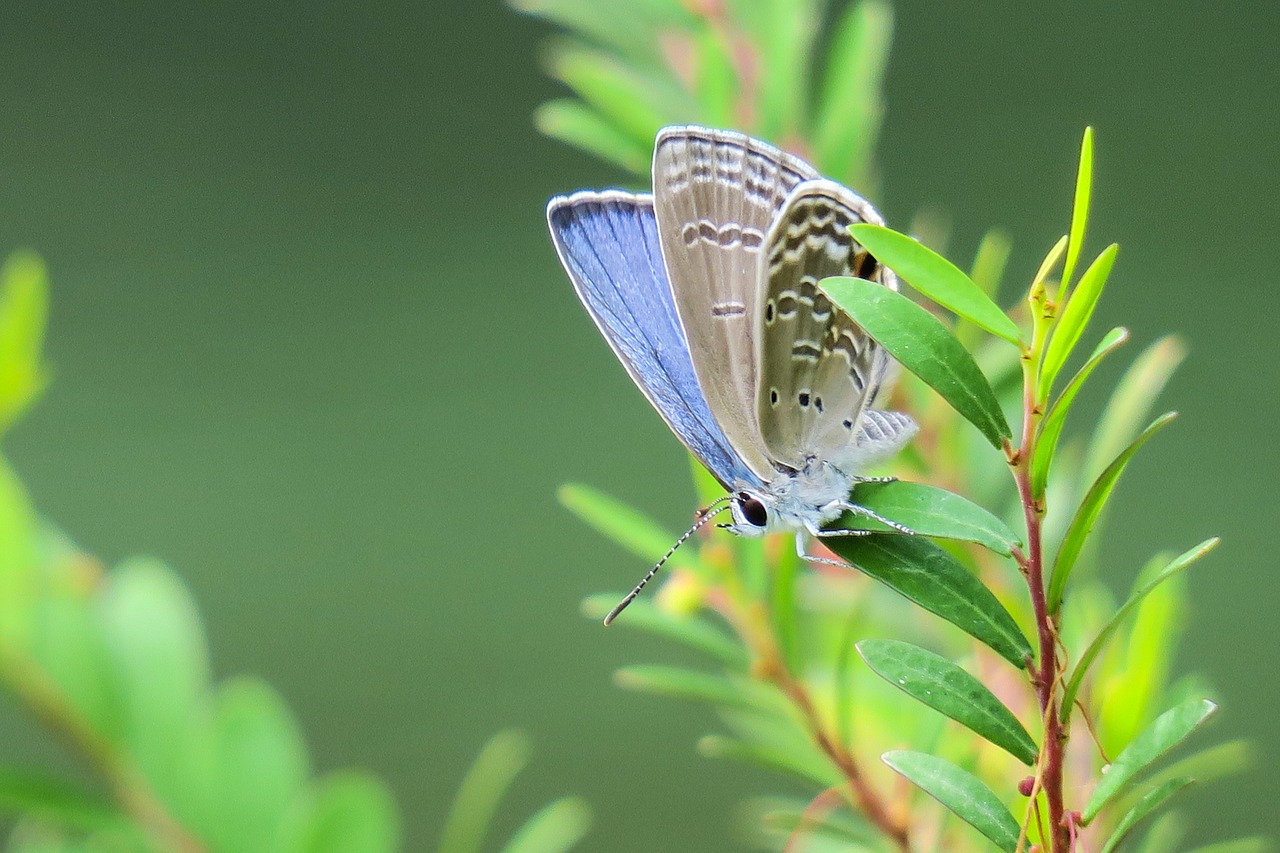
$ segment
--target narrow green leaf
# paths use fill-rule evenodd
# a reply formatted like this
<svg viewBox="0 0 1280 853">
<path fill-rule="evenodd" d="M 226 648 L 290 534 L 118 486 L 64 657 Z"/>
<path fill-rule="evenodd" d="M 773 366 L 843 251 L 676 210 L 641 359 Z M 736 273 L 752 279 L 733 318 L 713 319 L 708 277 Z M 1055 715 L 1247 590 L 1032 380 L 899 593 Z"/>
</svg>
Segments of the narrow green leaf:
<svg viewBox="0 0 1280 853">
<path fill-rule="evenodd" d="M 603 492 L 583 484 L 565 484 L 557 491 L 560 503 L 590 526 L 643 560 L 650 563 L 666 552 L 677 539 L 677 535 L 665 529 L 647 515 Z M 701 573 L 704 568 L 699 564 L 697 547 L 685 547 L 676 551 L 669 560 L 669 566 Z"/>
<path fill-rule="evenodd" d="M 693 33 L 694 61 L 693 90 L 705 123 L 713 127 L 727 127 L 734 124 L 734 109 L 741 90 L 741 84 L 734 66 L 731 48 L 726 42 L 727 35 L 719 28 L 705 25 Z"/>
<path fill-rule="evenodd" d="M 254 678 L 237 678 L 222 684 L 215 697 L 213 711 L 213 785 L 211 793 L 212 823 L 207 829 L 212 848 L 247 853 L 276 853 L 286 832 L 291 808 L 304 797 L 310 771 L 307 753 L 297 724 L 277 693 L 268 685 Z"/>
<path fill-rule="evenodd" d="M 543 133 L 617 165 L 638 176 L 647 174 L 650 168 L 651 154 L 649 148 L 626 135 L 593 110 L 576 100 L 567 98 L 546 102 L 537 108 L 534 115 L 535 126 Z"/>
<path fill-rule="evenodd" d="M 871 639 L 857 643 L 857 650 L 872 670 L 910 696 L 970 729 L 988 741 L 1005 750 L 1029 766 L 1033 765 L 1037 756 L 1037 747 L 1030 735 L 1010 710 L 973 676 L 945 658 L 914 645 L 900 641 Z"/>
<path fill-rule="evenodd" d="M 862 0 L 847 6 L 835 27 L 825 73 L 817 102 L 812 135 L 816 163 L 821 171 L 867 194 L 873 192 L 869 185 L 874 148 L 879 135 L 884 112 L 883 83 L 892 39 L 893 13 L 891 5 L 883 0 Z"/>
<path fill-rule="evenodd" d="M 565 797 L 550 803 L 534 815 L 519 828 L 511 839 L 502 849 L 502 853 L 562 853 L 575 847 L 588 832 L 591 824 L 591 811 L 586 802 L 578 797 Z"/>
<path fill-rule="evenodd" d="M 1193 779 L 1184 777 L 1170 780 L 1150 790 L 1128 811 L 1122 817 L 1103 847 L 1101 853 L 1112 853 L 1136 825 L 1180 791 L 1192 783 Z"/>
<path fill-rule="evenodd" d="M 1070 716 L 1078 692 L 1091 665 L 1124 620 L 1150 593 L 1167 580 L 1178 574 L 1215 548 L 1221 540 L 1215 537 L 1203 542 L 1174 559 L 1130 595 L 1081 655 L 1063 693 L 1061 716 L 1064 721 Z"/>
<path fill-rule="evenodd" d="M 870 253 L 915 289 L 936 303 L 969 320 L 989 332 L 1017 345 L 1020 341 L 1020 331 L 1014 322 L 962 271 L 949 261 L 913 238 L 882 226 L 864 223 L 850 226 L 851 233 Z"/>
<path fill-rule="evenodd" d="M 516 730 L 505 730 L 493 736 L 483 747 L 464 778 L 451 805 L 436 853 L 479 853 L 493 816 L 499 803 L 516 776 L 527 764 L 531 747 L 527 736 Z"/>
<path fill-rule="evenodd" d="M 1042 286 L 1057 265 L 1061 261 L 1069 239 L 1067 235 L 1063 235 L 1048 252 L 1042 262 L 1033 280 L 1031 290 L 1034 292 Z"/>
<path fill-rule="evenodd" d="M 1171 763 L 1152 775 L 1148 781 L 1153 787 L 1175 778 L 1186 776 L 1192 777 L 1201 785 L 1245 771 L 1256 763 L 1255 747 L 1246 739 L 1235 739 L 1210 746 Z"/>
<path fill-rule="evenodd" d="M 1149 829 L 1135 848 L 1133 853 L 1168 853 L 1176 848 L 1186 835 L 1187 830 L 1186 822 L 1178 811 L 1164 813 L 1155 818 Z"/>
<path fill-rule="evenodd" d="M 744 803 L 742 810 L 746 827 L 760 827 L 764 839 L 769 840 L 769 849 L 780 848 L 798 831 L 808 840 L 820 836 L 840 845 L 836 849 L 844 853 L 867 853 L 880 848 L 883 836 L 860 815 L 838 806 L 827 809 L 813 809 L 813 800 L 796 797 L 768 796 L 754 798 Z M 806 851 L 811 848 L 807 845 L 803 845 Z"/>
<path fill-rule="evenodd" d="M 549 73 L 569 86 L 582 98 L 586 105 L 628 138 L 643 146 L 651 145 L 658 130 L 664 125 L 683 120 L 692 120 L 696 115 L 696 107 L 676 86 L 662 87 L 653 77 L 644 75 L 614 55 L 573 42 L 560 42 L 548 51 L 547 62 Z"/>
<path fill-rule="evenodd" d="M 615 683 L 624 689 L 655 694 L 671 698 L 764 712 L 771 715 L 786 717 L 788 707 L 776 690 L 756 681 L 710 674 L 675 666 L 657 665 L 632 665 L 615 671 Z"/>
<path fill-rule="evenodd" d="M 809 69 L 814 51 L 813 44 L 822 16 L 819 4 L 809 0 L 750 0 L 734 5 L 734 16 L 749 29 L 757 64 L 752 80 L 754 87 L 755 131 L 765 139 L 795 138 L 806 124 L 805 114 L 809 97 Z"/>
<path fill-rule="evenodd" d="M 42 821 L 88 830 L 114 826 L 128 819 L 97 792 L 59 777 L 32 770 L 3 767 L 0 771 L 0 811 L 14 815 L 24 815 L 38 818 Z"/>
<path fill-rule="evenodd" d="M 730 759 L 742 763 L 791 774 L 808 783 L 815 783 L 823 789 L 845 785 L 847 781 L 835 766 L 827 759 L 771 744 L 752 743 L 717 735 L 708 735 L 698 740 L 698 750 L 704 757 Z"/>
<path fill-rule="evenodd" d="M 1083 135 L 1073 208 L 1073 214 L 1062 282 L 1064 295 L 1070 285 L 1072 276 L 1080 254 L 1087 228 L 1087 221 L 1091 197 L 1093 162 L 1093 127 L 1087 127 Z"/>
<path fill-rule="evenodd" d="M 685 32 L 693 26 L 694 18 L 690 10 L 677 0 L 649 0 L 630 4 L 629 14 L 617 14 L 616 9 L 593 0 L 507 0 L 518 11 L 545 18 L 574 33 L 589 43 L 606 45 L 617 51 L 631 63 L 639 67 L 657 68 L 668 64 L 660 49 L 659 40 L 662 33 Z"/>
<path fill-rule="evenodd" d="M 937 318 L 905 297 L 879 284 L 855 278 L 827 278 L 820 285 L 834 303 L 845 311 L 906 368 L 932 387 L 959 413 L 977 427 L 994 447 L 1000 448 L 1004 439 L 1011 436 L 1011 431 L 993 391 L 971 356 Z"/>
<path fill-rule="evenodd" d="M 985 294 L 994 299 L 1002 282 L 1012 248 L 1012 241 L 1008 232 L 998 228 L 992 228 L 984 234 L 977 250 L 970 274 L 970 278 Z"/>
<path fill-rule="evenodd" d="M 352 772 L 340 772 L 325 778 L 310 796 L 295 830 L 293 843 L 287 848 L 292 853 L 347 853 L 354 850 L 363 853 L 393 853 L 400 848 L 400 820 L 392 794 L 382 782 L 364 774 Z"/>
<path fill-rule="evenodd" d="M 791 671 L 800 671 L 803 666 L 798 632 L 797 580 L 800 576 L 802 567 L 801 560 L 793 549 L 783 549 L 781 554 L 774 560 L 771 572 L 766 571 L 766 577 L 771 579 L 769 614 L 773 623 L 777 644 L 784 661 Z"/>
<path fill-rule="evenodd" d="M 178 800 L 189 794 L 190 769 L 186 750 L 193 720 L 202 709 L 209 680 L 208 656 L 200 617 L 189 591 L 167 567 L 155 560 L 133 559 L 111 571 L 104 593 L 97 601 L 102 637 L 113 674 L 124 744 L 157 793 L 167 801 Z"/>
<path fill-rule="evenodd" d="M 881 534 L 855 537 L 832 537 L 824 540 L 824 544 L 856 568 L 951 623 L 988 646 L 1018 668 L 1023 668 L 1032 654 L 1031 646 L 1012 617 L 991 592 L 970 572 L 946 551 L 923 537 Z"/>
<path fill-rule="evenodd" d="M 1085 272 L 1062 313 L 1049 342 L 1042 365 L 1038 391 L 1038 399 L 1047 400 L 1057 376 L 1078 342 L 1091 318 L 1113 267 L 1119 247 L 1113 243 L 1100 254 Z"/>
<path fill-rule="evenodd" d="M 903 481 L 895 481 L 888 483 L 866 483 L 856 486 L 852 499 L 857 504 L 904 525 L 918 535 L 978 543 L 997 553 L 1009 556 L 1013 547 L 1021 544 L 1019 537 L 1001 520 L 987 510 L 956 494 L 934 486 Z M 880 532 L 894 532 L 888 526 L 862 515 L 846 514 L 835 526 L 850 529 L 862 529 Z"/>
<path fill-rule="evenodd" d="M 134 708 L 126 711 L 125 706 L 132 697 L 122 697 L 114 657 L 107 641 L 97 600 L 88 589 L 46 589 L 30 607 L 33 618 L 33 630 L 29 651 L 30 657 L 58 687 L 62 700 L 99 735 L 113 742 L 119 742 L 128 721 L 130 735 L 136 735 Z"/>
<path fill-rule="evenodd" d="M 978 831 L 1006 853 L 1015 853 L 1020 833 L 1020 826 L 999 797 L 977 777 L 943 759 L 923 753 L 897 750 L 885 753 L 881 758 L 887 765 L 917 786 Z"/>
<path fill-rule="evenodd" d="M 1215 703 L 1206 699 L 1191 699 L 1163 713 L 1147 728 L 1131 741 L 1106 769 L 1082 812 L 1082 822 L 1086 824 L 1093 820 L 1105 805 L 1143 770 L 1167 751 L 1189 735 L 1217 709 Z"/>
<path fill-rule="evenodd" d="M 42 350 L 49 308 L 49 298 L 46 269 L 41 258 L 33 253 L 21 251 L 11 254 L 0 270 L 0 433 L 6 430 L 37 398 L 49 382 L 49 370 L 43 361 Z"/>
<path fill-rule="evenodd" d="M 743 647 L 723 631 L 698 617 L 673 614 L 660 609 L 642 598 L 635 601 L 627 608 L 625 616 L 614 624 L 641 630 L 665 638 L 712 657 L 734 670 L 745 670 L 750 660 Z M 622 597 L 621 593 L 592 596 L 584 600 L 581 607 L 582 614 L 597 621 L 607 615 Z"/>
<path fill-rule="evenodd" d="M 1082 484 L 1093 481 L 1112 459 L 1133 440 L 1152 410 L 1156 399 L 1186 354 L 1185 346 L 1174 336 L 1166 336 L 1152 344 L 1139 355 L 1117 384 L 1106 406 L 1091 440 L 1081 472 Z"/>
<path fill-rule="evenodd" d="M 1087 361 L 1069 382 L 1058 399 L 1049 410 L 1040 426 L 1032 466 L 1032 494 L 1038 497 L 1044 495 L 1050 470 L 1068 413 L 1080 389 L 1099 364 L 1109 355 L 1129 340 L 1128 329 L 1117 327 L 1109 332 L 1098 345 Z"/>
<path fill-rule="evenodd" d="M 1154 435 L 1177 416 L 1171 412 L 1156 419 L 1104 470 L 1088 491 L 1074 515 L 1060 546 L 1050 579 L 1049 590 L 1049 602 L 1050 612 L 1056 612 L 1066 588 L 1067 582 L 1088 536 L 1110 497 L 1121 475 L 1136 452 Z"/>
</svg>

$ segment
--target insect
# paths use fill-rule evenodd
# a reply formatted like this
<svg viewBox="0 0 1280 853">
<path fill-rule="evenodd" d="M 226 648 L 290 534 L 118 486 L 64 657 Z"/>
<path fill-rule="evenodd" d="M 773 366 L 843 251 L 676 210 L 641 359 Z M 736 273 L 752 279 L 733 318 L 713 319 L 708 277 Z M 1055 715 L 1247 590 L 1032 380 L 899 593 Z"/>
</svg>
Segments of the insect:
<svg viewBox="0 0 1280 853">
<path fill-rule="evenodd" d="M 867 201 L 836 182 L 822 178 L 812 165 L 741 133 L 675 125 L 659 131 L 655 145 L 651 195 L 614 190 L 584 191 L 551 199 L 547 214 L 554 245 L 582 303 L 631 377 L 672 430 L 728 491 L 712 504 L 605 620 L 606 626 L 635 598 L 673 552 L 710 519 L 728 510 L 733 522 L 719 526 L 742 536 L 794 531 L 798 554 L 812 561 L 831 562 L 805 553 L 805 537 L 858 536 L 867 531 L 825 528 L 847 511 L 873 518 L 906 534 L 912 531 L 850 500 L 855 485 L 872 480 L 859 472 L 901 450 L 917 429 L 909 415 L 872 408 L 886 386 L 893 364 L 888 354 L 819 290 L 819 281 L 828 276 L 858 276 L 897 290 L 897 277 L 852 239 L 849 224 L 884 221 Z"/>
</svg>

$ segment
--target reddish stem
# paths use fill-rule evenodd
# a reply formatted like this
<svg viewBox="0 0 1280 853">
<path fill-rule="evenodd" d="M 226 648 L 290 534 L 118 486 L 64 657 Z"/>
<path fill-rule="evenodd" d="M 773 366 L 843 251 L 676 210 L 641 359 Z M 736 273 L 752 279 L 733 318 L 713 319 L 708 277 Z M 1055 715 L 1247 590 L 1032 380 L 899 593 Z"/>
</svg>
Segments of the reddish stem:
<svg viewBox="0 0 1280 853">
<path fill-rule="evenodd" d="M 1047 799 L 1050 820 L 1048 848 L 1051 853 L 1070 853 L 1073 846 L 1071 833 L 1066 821 L 1063 792 L 1064 756 L 1068 734 L 1061 720 L 1058 695 L 1059 665 L 1056 614 L 1049 611 L 1042 545 L 1042 520 L 1044 508 L 1034 495 L 1031 482 L 1031 465 L 1035 450 L 1036 427 L 1041 413 L 1036 402 L 1037 380 L 1033 369 L 1024 371 L 1024 401 L 1023 424 L 1020 446 L 1017 450 L 1007 449 L 1024 514 L 1027 531 L 1027 553 L 1018 559 L 1026 577 L 1037 629 L 1039 655 L 1033 681 L 1044 723 L 1044 740 L 1041 759 L 1041 783 Z"/>
</svg>

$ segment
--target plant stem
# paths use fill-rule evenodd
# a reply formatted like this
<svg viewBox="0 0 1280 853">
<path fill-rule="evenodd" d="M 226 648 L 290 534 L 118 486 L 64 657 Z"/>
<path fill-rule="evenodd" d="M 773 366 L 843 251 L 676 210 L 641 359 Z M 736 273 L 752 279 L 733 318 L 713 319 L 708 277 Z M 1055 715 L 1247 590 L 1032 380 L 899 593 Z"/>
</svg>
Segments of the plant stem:
<svg viewBox="0 0 1280 853">
<path fill-rule="evenodd" d="M 82 757 L 103 777 L 119 805 L 161 849 L 178 853 L 204 853 L 206 847 L 178 822 L 151 789 L 143 774 L 131 760 L 100 734 L 68 704 L 60 688 L 46 673 L 27 658 L 9 648 L 0 650 L 0 679 L 39 721 Z"/>
<path fill-rule="evenodd" d="M 818 746 L 838 768 L 849 784 L 853 803 L 875 827 L 893 842 L 901 853 L 912 853 L 908 824 L 894 816 L 885 801 L 871 785 L 850 751 L 827 731 L 804 685 L 788 671 L 770 635 L 770 641 L 761 646 L 762 676 L 776 685 L 791 701 L 800 712 Z"/>
<path fill-rule="evenodd" d="M 1043 718 L 1044 736 L 1040 759 L 1040 781 L 1048 803 L 1050 836 L 1046 842 L 1050 853 L 1070 853 L 1072 845 L 1070 832 L 1066 822 L 1063 792 L 1064 756 L 1068 733 L 1059 716 L 1059 698 L 1057 692 L 1060 675 L 1056 613 L 1051 612 L 1048 604 L 1042 538 L 1043 501 L 1034 494 L 1031 481 L 1031 468 L 1036 448 L 1037 429 L 1042 412 L 1038 402 L 1039 366 L 1045 327 L 1037 315 L 1033 344 L 1023 353 L 1024 403 L 1022 435 L 1018 449 L 1006 448 L 1023 510 L 1027 532 L 1027 553 L 1018 557 L 1027 582 L 1038 634 L 1039 658 L 1032 679 Z M 1038 309 L 1033 300 L 1033 312 Z"/>
</svg>

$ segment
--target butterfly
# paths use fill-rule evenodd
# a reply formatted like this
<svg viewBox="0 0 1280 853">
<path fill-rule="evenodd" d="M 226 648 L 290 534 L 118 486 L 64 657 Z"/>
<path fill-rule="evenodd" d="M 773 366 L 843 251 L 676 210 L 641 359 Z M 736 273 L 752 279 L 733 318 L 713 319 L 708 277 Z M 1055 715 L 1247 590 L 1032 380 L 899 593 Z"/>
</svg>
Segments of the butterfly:
<svg viewBox="0 0 1280 853">
<path fill-rule="evenodd" d="M 825 528 L 847 511 L 873 518 L 906 534 L 912 531 L 850 500 L 857 483 L 891 478 L 865 478 L 861 472 L 901 450 L 917 429 L 907 414 L 873 408 L 886 389 L 894 364 L 888 353 L 819 290 L 819 282 L 829 276 L 857 276 L 897 290 L 897 278 L 853 239 L 847 227 L 860 222 L 883 224 L 880 214 L 864 199 L 797 158 L 738 132 L 672 125 L 657 134 L 652 169 L 653 193 L 635 194 L 619 190 L 583 191 L 551 199 L 546 213 L 554 245 L 580 299 L 627 372 L 674 433 L 726 489 L 606 619 L 607 625 L 634 599 L 676 549 L 712 517 L 728 509 L 733 522 L 719 526 L 746 537 L 784 531 L 795 533 L 797 552 L 805 559 L 830 562 L 805 553 L 805 537 L 858 536 L 867 531 Z"/>
</svg>

